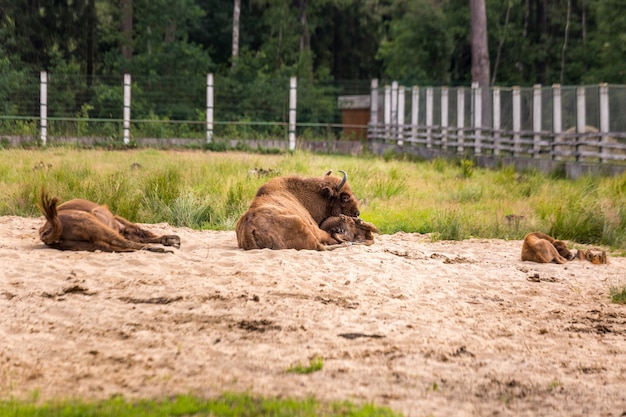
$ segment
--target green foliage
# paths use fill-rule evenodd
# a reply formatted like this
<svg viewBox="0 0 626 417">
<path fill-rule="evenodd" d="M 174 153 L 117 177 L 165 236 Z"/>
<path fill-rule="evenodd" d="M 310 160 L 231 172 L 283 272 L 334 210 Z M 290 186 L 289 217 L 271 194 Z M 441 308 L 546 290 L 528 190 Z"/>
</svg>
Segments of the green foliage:
<svg viewBox="0 0 626 417">
<path fill-rule="evenodd" d="M 410 80 L 415 83 L 424 84 L 439 84 L 449 82 L 449 61 L 452 48 L 452 39 L 446 25 L 445 17 L 440 8 L 436 7 L 431 2 L 420 1 L 409 3 L 408 10 L 397 19 L 392 20 L 390 24 L 389 37 L 382 40 L 378 53 L 378 58 L 384 62 L 385 72 L 386 77 L 397 80 Z"/>
<path fill-rule="evenodd" d="M 346 417 L 355 416 L 398 416 L 388 408 L 367 404 L 358 406 L 348 402 L 321 403 L 313 398 L 298 400 L 286 398 L 268 398 L 256 397 L 246 394 L 232 394 L 228 393 L 214 399 L 203 399 L 188 395 L 181 395 L 159 400 L 138 400 L 130 401 L 118 396 L 98 402 L 72 401 L 58 401 L 41 404 L 11 400 L 0 401 L 0 415 L 18 415 L 22 417 L 48 416 L 53 417 L 112 416 L 121 417 L 140 416 L 147 417 L 174 416 L 217 416 L 222 417 L 251 416 L 341 416 Z"/>
<path fill-rule="evenodd" d="M 299 363 L 288 367 L 287 372 L 299 374 L 308 374 L 322 370 L 323 366 L 323 358 L 319 356 L 315 356 L 314 358 L 310 359 L 308 365 L 303 365 Z"/>
<path fill-rule="evenodd" d="M 461 178 L 471 178 L 473 174 L 474 170 L 474 163 L 472 160 L 462 159 L 459 163 L 459 165 L 461 170 L 460 174 Z"/>
</svg>

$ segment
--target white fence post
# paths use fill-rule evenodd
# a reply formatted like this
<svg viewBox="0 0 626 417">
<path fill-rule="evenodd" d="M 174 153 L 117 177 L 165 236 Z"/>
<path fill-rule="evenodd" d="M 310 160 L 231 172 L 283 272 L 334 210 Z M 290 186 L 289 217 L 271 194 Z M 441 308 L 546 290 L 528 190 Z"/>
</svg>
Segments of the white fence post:
<svg viewBox="0 0 626 417">
<path fill-rule="evenodd" d="M 131 75 L 126 73 L 124 76 L 124 85 L 123 92 L 124 96 L 123 101 L 123 138 L 124 144 L 128 144 L 130 139 L 130 117 L 131 95 Z"/>
<path fill-rule="evenodd" d="M 539 158 L 540 154 L 541 144 L 541 137 L 540 133 L 542 128 L 541 113 L 542 115 L 541 84 L 535 84 L 533 87 L 533 129 L 534 133 L 533 138 L 533 158 Z"/>
<path fill-rule="evenodd" d="M 501 95 L 499 87 L 493 87 L 492 93 L 493 99 L 493 137 L 494 155 L 500 155 L 500 150 L 502 145 L 500 140 L 501 118 Z"/>
<path fill-rule="evenodd" d="M 213 74 L 210 72 L 207 76 L 207 93 L 206 101 L 207 99 L 206 118 L 206 142 L 211 144 L 213 136 L 214 98 L 214 85 Z"/>
<path fill-rule="evenodd" d="M 465 106 L 465 90 L 462 86 L 457 89 L 457 153 L 464 153 L 464 140 Z"/>
<path fill-rule="evenodd" d="M 608 133 L 610 129 L 609 110 L 609 97 L 608 84 L 604 83 L 599 85 L 599 96 L 600 124 L 601 140 L 602 144 L 608 143 Z M 603 146 L 601 149 L 602 159 L 601 157 L 601 162 L 606 162 L 609 160 L 603 157 L 608 153 L 613 153 L 613 151 L 609 148 L 607 153 L 607 149 Z"/>
<path fill-rule="evenodd" d="M 384 135 L 385 139 L 389 139 L 390 135 L 391 115 L 391 86 L 386 85 L 384 91 Z"/>
<path fill-rule="evenodd" d="M 378 131 L 378 79 L 371 79 L 370 106 L 370 122 L 371 128 L 374 137 L 378 137 L 379 132 Z"/>
<path fill-rule="evenodd" d="M 513 86 L 512 93 L 512 119 L 513 133 L 514 151 L 513 156 L 519 156 L 522 150 L 521 145 L 521 138 L 520 134 L 521 130 L 521 92 L 519 86 Z"/>
<path fill-rule="evenodd" d="M 397 145 L 403 146 L 404 129 L 405 121 L 404 117 L 405 115 L 405 87 L 401 85 L 398 89 L 398 105 L 397 128 Z"/>
<path fill-rule="evenodd" d="M 444 86 L 441 89 L 441 135 L 442 149 L 446 150 L 447 148 L 448 137 L 449 113 L 449 104 L 448 87 Z"/>
<path fill-rule="evenodd" d="M 391 87 L 391 133 L 390 138 L 395 137 L 398 129 L 398 82 L 393 80 Z"/>
<path fill-rule="evenodd" d="M 432 148 L 433 144 L 432 130 L 433 122 L 433 88 L 429 86 L 426 90 L 426 138 L 427 148 Z"/>
<path fill-rule="evenodd" d="M 41 70 L 40 75 L 40 135 L 41 141 L 43 146 L 46 146 L 47 142 L 47 72 Z"/>
<path fill-rule="evenodd" d="M 584 87 L 577 87 L 576 91 L 577 113 L 577 119 L 576 128 L 577 132 L 584 135 L 585 131 L 586 121 L 586 114 L 585 103 L 586 99 L 585 94 L 586 92 Z M 576 160 L 579 161 L 580 157 L 579 153 L 581 136 L 577 136 L 575 143 L 576 155 Z M 586 141 L 586 137 L 582 135 L 583 141 Z"/>
<path fill-rule="evenodd" d="M 289 149 L 294 152 L 296 145 L 296 116 L 297 94 L 297 77 L 291 77 L 290 80 L 289 112 Z"/>
<path fill-rule="evenodd" d="M 476 83 L 472 83 L 472 91 L 474 114 L 473 124 L 474 126 L 474 153 L 479 156 L 482 152 L 482 88 Z"/>
<path fill-rule="evenodd" d="M 411 140 L 417 140 L 418 134 L 419 110 L 419 86 L 413 86 L 411 92 Z"/>
<path fill-rule="evenodd" d="M 553 106 L 553 124 L 554 140 L 554 144 L 551 148 L 551 152 L 554 160 L 560 160 L 563 158 L 561 156 L 556 154 L 559 150 L 558 146 L 559 142 L 562 142 L 562 97 L 561 89 L 559 84 L 555 84 L 552 86 Z"/>
</svg>

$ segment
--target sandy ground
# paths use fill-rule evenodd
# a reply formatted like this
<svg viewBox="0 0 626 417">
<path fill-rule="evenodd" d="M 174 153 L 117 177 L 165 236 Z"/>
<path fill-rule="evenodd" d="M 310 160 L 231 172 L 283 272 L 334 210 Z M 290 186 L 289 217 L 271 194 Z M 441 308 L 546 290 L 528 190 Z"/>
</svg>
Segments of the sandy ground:
<svg viewBox="0 0 626 417">
<path fill-rule="evenodd" d="M 128 398 L 157 398 L 181 392 L 213 397 L 227 390 L 273 396 L 315 397 L 321 400 L 349 400 L 384 405 L 407 416 L 537 416 L 619 416 L 626 411 L 626 307 L 609 303 L 609 286 L 626 282 L 626 258 L 611 257 L 608 266 L 576 261 L 563 265 L 520 262 L 521 241 L 481 240 L 431 242 L 426 235 L 400 233 L 379 236 L 375 245 L 346 247 L 330 252 L 299 251 L 238 250 L 234 232 L 197 231 L 160 224 L 146 226 L 154 231 L 180 234 L 183 246 L 172 254 L 141 252 L 121 254 L 58 251 L 44 247 L 36 233 L 44 218 L 0 217 L 0 398 L 28 398 L 37 392 L 41 399 L 68 398 L 99 399 L 121 394 Z M 290 365 L 307 364 L 315 356 L 323 357 L 323 370 L 307 375 L 286 372 Z"/>
</svg>

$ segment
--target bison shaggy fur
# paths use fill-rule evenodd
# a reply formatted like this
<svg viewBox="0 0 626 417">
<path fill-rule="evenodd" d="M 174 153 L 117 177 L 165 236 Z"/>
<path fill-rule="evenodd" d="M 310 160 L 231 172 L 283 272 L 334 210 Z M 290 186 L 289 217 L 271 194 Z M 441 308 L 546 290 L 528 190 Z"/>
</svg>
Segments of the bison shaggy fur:
<svg viewBox="0 0 626 417">
<path fill-rule="evenodd" d="M 349 242 L 370 245 L 374 243 L 374 234 L 380 232 L 373 223 L 366 222 L 359 218 L 342 215 L 330 217 L 323 221 L 320 228 L 326 231 L 339 243 Z"/>
<path fill-rule="evenodd" d="M 347 175 L 343 171 L 343 178 L 332 176 L 330 171 L 322 177 L 311 177 L 289 176 L 273 178 L 259 188 L 249 208 L 238 220 L 235 228 L 239 247 L 243 249 L 298 249 L 325 250 L 338 243 L 327 231 L 321 229 L 319 225 L 329 217 L 343 214 L 352 217 L 359 217 L 358 202 L 347 181 Z"/>
<path fill-rule="evenodd" d="M 39 229 L 40 239 L 47 245 L 55 249 L 81 251 L 129 252 L 140 250 L 148 250 L 156 252 L 167 252 L 161 247 L 152 245 L 153 243 L 180 248 L 180 238 L 175 235 L 165 235 L 161 236 L 144 229 L 120 216 L 113 215 L 107 207 L 87 200 L 79 199 L 71 200 L 59 205 L 58 197 L 51 197 L 42 190 L 39 203 L 39 207 L 46 219 L 46 223 Z"/>
</svg>

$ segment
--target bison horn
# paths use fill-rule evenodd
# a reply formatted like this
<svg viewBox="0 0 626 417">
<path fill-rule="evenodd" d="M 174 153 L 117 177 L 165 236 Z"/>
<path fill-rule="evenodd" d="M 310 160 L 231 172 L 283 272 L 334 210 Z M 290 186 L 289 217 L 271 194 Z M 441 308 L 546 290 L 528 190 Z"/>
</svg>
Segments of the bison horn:
<svg viewBox="0 0 626 417">
<path fill-rule="evenodd" d="M 343 178 L 341 182 L 340 182 L 336 188 L 337 191 L 340 191 L 343 186 L 344 186 L 347 181 L 347 175 L 345 171 L 340 170 L 339 173 L 340 171 L 343 175 Z"/>
</svg>

